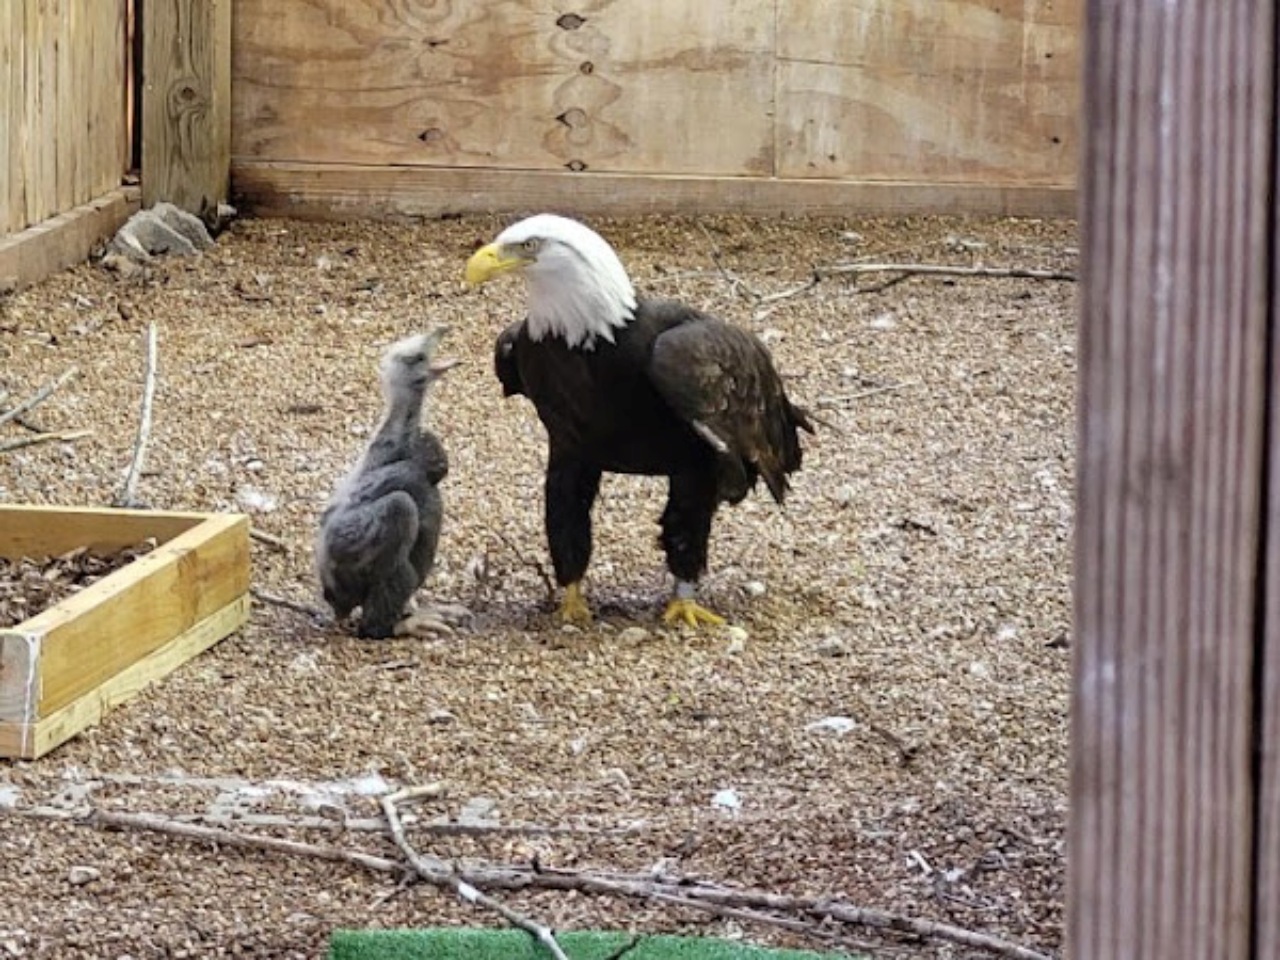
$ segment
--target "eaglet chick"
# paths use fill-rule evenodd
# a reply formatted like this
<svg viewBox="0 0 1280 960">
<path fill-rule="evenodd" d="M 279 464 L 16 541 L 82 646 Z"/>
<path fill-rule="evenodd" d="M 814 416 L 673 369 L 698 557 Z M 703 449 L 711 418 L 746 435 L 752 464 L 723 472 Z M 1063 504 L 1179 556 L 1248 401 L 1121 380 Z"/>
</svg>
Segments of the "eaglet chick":
<svg viewBox="0 0 1280 960">
<path fill-rule="evenodd" d="M 320 519 L 315 558 L 324 598 L 340 621 L 360 607 L 361 615 L 356 634 L 367 639 L 428 632 L 450 632 L 445 620 L 460 614 L 457 608 L 438 607 L 431 615 L 415 616 L 412 599 L 433 565 L 441 529 L 443 502 L 437 486 L 448 473 L 448 458 L 439 438 L 422 426 L 424 400 L 428 388 L 458 361 L 436 361 L 433 355 L 447 328 L 441 328 L 395 342 L 385 351 L 379 367 L 385 407 L 380 423 L 358 462 L 338 485 Z"/>
</svg>

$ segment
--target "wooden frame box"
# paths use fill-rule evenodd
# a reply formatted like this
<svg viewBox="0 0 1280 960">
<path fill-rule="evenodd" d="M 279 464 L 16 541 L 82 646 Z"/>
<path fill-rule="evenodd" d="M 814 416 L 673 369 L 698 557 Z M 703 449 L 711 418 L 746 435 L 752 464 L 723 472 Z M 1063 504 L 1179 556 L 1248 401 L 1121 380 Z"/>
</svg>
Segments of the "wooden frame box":
<svg viewBox="0 0 1280 960">
<path fill-rule="evenodd" d="M 106 712 L 233 632 L 247 620 L 249 609 L 250 554 L 248 518 L 242 515 L 8 505 L 0 505 L 0 558 L 57 556 L 81 547 L 106 556 L 155 537 L 157 548 L 20 624 L 0 630 L 0 757 L 36 759 L 100 720 Z"/>
</svg>

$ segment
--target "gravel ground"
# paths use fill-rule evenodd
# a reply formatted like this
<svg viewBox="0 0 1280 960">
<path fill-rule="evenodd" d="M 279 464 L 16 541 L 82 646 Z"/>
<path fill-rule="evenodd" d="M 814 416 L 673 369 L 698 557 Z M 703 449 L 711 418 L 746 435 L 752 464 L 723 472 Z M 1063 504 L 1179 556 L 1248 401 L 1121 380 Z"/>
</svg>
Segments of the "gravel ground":
<svg viewBox="0 0 1280 960">
<path fill-rule="evenodd" d="M 46 430 L 93 429 L 91 438 L 0 453 L 0 501 L 107 505 L 119 493 L 130 457 L 141 388 L 145 324 L 160 326 L 160 368 L 152 445 L 138 495 L 153 507 L 245 511 L 292 550 L 255 545 L 255 585 L 301 602 L 316 603 L 309 548 L 318 510 L 378 416 L 377 357 L 386 342 L 440 321 L 453 325 L 443 352 L 464 360 L 434 392 L 428 417 L 450 454 L 444 539 L 426 594 L 473 610 L 471 628 L 439 640 L 356 641 L 291 610 L 258 604 L 247 628 L 110 713 L 103 723 L 41 761 L 0 766 L 0 809 L 84 800 L 133 811 L 307 810 L 372 817 L 377 788 L 445 780 L 450 794 L 424 813 L 596 829 L 592 832 L 416 838 L 439 853 L 628 872 L 664 866 L 695 876 L 792 894 L 840 893 L 854 902 L 990 932 L 1047 950 L 1060 950 L 1063 906 L 1075 340 L 1074 285 L 1030 280 L 916 278 L 869 293 L 838 277 L 788 299 L 759 300 L 805 283 L 815 264 L 884 259 L 1069 268 L 1074 260 L 1075 224 L 1022 221 L 600 220 L 642 290 L 678 297 L 757 331 L 770 345 L 794 397 L 824 418 L 784 512 L 760 492 L 717 518 L 704 596 L 739 628 L 685 634 L 657 622 L 668 585 L 655 539 L 664 486 L 657 479 L 606 477 L 597 511 L 596 553 L 587 587 L 601 620 L 583 633 L 554 627 L 542 578 L 541 483 L 545 436 L 526 401 L 504 401 L 490 368 L 493 337 L 522 309 L 522 285 L 507 280 L 470 292 L 459 281 L 465 256 L 502 225 L 493 218 L 395 225 L 239 221 L 209 254 L 123 278 L 88 264 L 0 302 L 0 388 L 20 399 L 75 364 L 84 372 L 29 417 Z M 0 818 L 0 955 L 49 957 L 320 956 L 331 928 L 497 922 L 436 892 L 344 866 L 6 815 Z M 508 902 L 557 926 L 717 933 L 786 944 L 790 935 L 645 904 L 562 894 L 508 896 Z M 331 831 L 326 840 L 390 855 L 389 843 L 371 833 Z M 980 955 L 947 945 L 911 944 L 898 956 L 951 958 Z"/>
</svg>

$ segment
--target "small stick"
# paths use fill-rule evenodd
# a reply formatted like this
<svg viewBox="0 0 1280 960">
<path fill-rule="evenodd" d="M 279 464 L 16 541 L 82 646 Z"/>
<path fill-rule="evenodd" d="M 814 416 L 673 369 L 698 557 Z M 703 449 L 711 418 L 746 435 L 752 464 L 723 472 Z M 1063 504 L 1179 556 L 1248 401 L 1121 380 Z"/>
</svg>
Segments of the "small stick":
<svg viewBox="0 0 1280 960">
<path fill-rule="evenodd" d="M 818 267 L 814 275 L 820 278 L 839 275 L 856 275 L 878 273 L 901 273 L 905 275 L 928 275 L 966 277 L 1031 279 L 1049 281 L 1077 281 L 1075 272 L 1011 267 L 963 266 L 915 263 L 844 263 Z"/>
<path fill-rule="evenodd" d="M 554 598 L 556 593 L 556 584 L 542 563 L 536 558 L 525 556 L 518 546 L 504 533 L 496 528 L 489 526 L 489 531 L 496 537 L 510 550 L 514 553 L 517 559 L 523 564 L 530 567 L 536 571 L 546 588 L 549 597 Z"/>
<path fill-rule="evenodd" d="M 253 597 L 266 603 L 286 609 L 320 620 L 326 620 L 330 617 L 326 612 L 317 607 L 270 593 L 253 587 L 250 592 Z"/>
<path fill-rule="evenodd" d="M 919 385 L 920 381 L 914 380 L 879 385 L 856 393 L 821 399 L 817 405 L 822 409 L 840 404 L 849 403 L 886 393 L 899 391 Z"/>
<path fill-rule="evenodd" d="M 722 276 L 729 285 L 732 293 L 737 294 L 740 289 L 748 293 L 748 298 L 757 302 L 761 301 L 761 294 L 725 266 L 719 248 L 711 234 L 704 224 L 698 221 L 697 225 L 708 241 L 710 257 Z"/>
<path fill-rule="evenodd" d="M 34 434 L 0 443 L 0 453 L 4 453 L 34 445 L 50 442 L 70 442 L 93 435 L 93 430 L 77 430 L 71 431 L 42 433 Z"/>
<path fill-rule="evenodd" d="M 151 322 L 148 326 L 146 341 L 146 367 L 140 420 L 131 463 L 122 492 L 117 502 L 122 506 L 128 507 L 136 504 L 136 487 L 140 476 L 151 429 L 153 403 L 154 399 L 158 348 L 157 343 L 157 333 L 155 323 Z"/>
<path fill-rule="evenodd" d="M 242 834 L 221 828 L 179 822 L 165 816 L 145 813 L 122 813 L 99 810 L 91 812 L 83 821 L 98 828 L 157 832 L 203 842 L 246 849 L 256 849 L 356 865 L 375 872 L 401 874 L 406 872 L 405 866 L 392 860 L 342 848 L 328 847 L 279 838 Z"/>
<path fill-rule="evenodd" d="M 250 538 L 264 544 L 281 553 L 287 554 L 291 552 L 290 547 L 283 539 L 254 527 L 250 527 Z"/>
<path fill-rule="evenodd" d="M 0 414 L 0 425 L 20 417 L 47 399 L 70 380 L 78 374 L 78 368 L 72 367 L 51 383 L 46 385 L 16 407 L 6 412 Z"/>
<path fill-rule="evenodd" d="M 815 288 L 823 278 L 816 270 L 809 281 L 804 284 L 782 291 L 764 296 L 759 301 L 762 306 L 774 303 L 805 294 Z"/>
<path fill-rule="evenodd" d="M 18 426 L 32 433 L 43 433 L 52 432 L 45 429 L 27 417 L 23 416 L 14 417 L 12 422 Z"/>
<path fill-rule="evenodd" d="M 397 847 L 421 877 L 434 885 L 448 887 L 464 900 L 487 908 L 497 913 L 510 924 L 529 933 L 559 960 L 568 960 L 551 929 L 512 910 L 461 879 L 450 869 L 442 870 L 422 856 L 407 840 L 397 806 L 398 802 L 408 802 L 423 796 L 439 795 L 443 788 L 439 783 L 423 788 L 413 788 L 382 796 L 380 803 L 389 825 L 393 839 Z"/>
</svg>

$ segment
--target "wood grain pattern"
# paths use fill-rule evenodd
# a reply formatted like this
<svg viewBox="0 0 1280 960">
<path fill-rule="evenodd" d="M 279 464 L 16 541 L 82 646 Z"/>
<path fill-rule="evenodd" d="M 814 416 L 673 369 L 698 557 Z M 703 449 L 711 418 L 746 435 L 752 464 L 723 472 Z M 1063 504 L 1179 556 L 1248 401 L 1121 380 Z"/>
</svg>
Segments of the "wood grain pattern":
<svg viewBox="0 0 1280 960">
<path fill-rule="evenodd" d="M 93 553 L 107 555 L 134 546 L 151 537 L 166 542 L 194 528 L 207 519 L 209 515 L 198 513 L 84 507 L 0 504 L 0 557 L 8 559 L 55 556 L 83 547 Z"/>
<path fill-rule="evenodd" d="M 1272 237 L 1271 342 L 1271 386 L 1268 445 L 1269 465 L 1266 511 L 1264 622 L 1255 670 L 1261 671 L 1261 701 L 1257 710 L 1259 743 L 1258 764 L 1257 836 L 1254 844 L 1256 869 L 1255 908 L 1254 913 L 1256 954 L 1259 958 L 1280 957 L 1280 837 L 1280 400 L 1275 379 L 1280 369 L 1280 242 Z M 1272 205 L 1273 224 L 1280 221 L 1280 149 L 1274 158 Z M 1272 54 L 1280 58 L 1279 49 Z"/>
<path fill-rule="evenodd" d="M 773 0 L 587 0 L 571 8 L 541 0 L 468 0 L 439 4 L 387 3 L 383 0 L 239 0 L 235 25 L 234 152 L 238 158 L 356 164 L 395 164 L 516 169 L 681 172 L 709 174 L 772 173 Z"/>
<path fill-rule="evenodd" d="M 37 759 L 85 729 L 99 722 L 107 712 L 137 695 L 149 685 L 205 651 L 247 622 L 250 609 L 250 598 L 246 593 L 191 627 L 151 653 L 112 676 L 97 687 L 48 716 L 24 722 L 0 720 L 0 756 Z"/>
<path fill-rule="evenodd" d="M 27 224 L 37 223 L 55 210 L 49 196 L 54 165 L 52 153 L 55 143 L 48 120 L 53 114 L 45 106 L 52 90 L 42 73 L 42 67 L 47 68 L 54 27 L 48 14 L 48 0 L 14 0 L 25 4 L 23 97 L 22 112 L 24 123 L 24 147 L 21 170 L 25 185 L 25 206 L 23 222 Z"/>
<path fill-rule="evenodd" d="M 24 729 L 36 721 L 36 693 L 38 686 L 39 652 L 39 635 L 27 633 L 18 629 L 0 629 L 0 724 L 10 724 L 19 729 Z M 14 756 L 0 749 L 0 756 Z"/>
<path fill-rule="evenodd" d="M 43 614 L 25 622 L 23 629 L 41 634 L 40 690 L 37 715 L 46 718 L 249 591 L 249 555 L 248 520 L 240 516 L 216 516 L 181 534 L 112 575 L 78 593 Z"/>
<path fill-rule="evenodd" d="M 1091 960 L 1178 960 L 1251 957 L 1255 598 L 1264 453 L 1264 370 L 1267 330 L 1273 8 L 1247 0 L 1095 2 L 1090 5 L 1086 98 L 1089 129 L 1083 176 L 1084 269 L 1074 692 L 1068 906 L 1068 953 Z"/>
<path fill-rule="evenodd" d="M 0 5 L 0 145 L 0 237 L 12 234 L 87 202 L 119 186 L 127 164 L 124 101 L 126 0 L 8 0 Z"/>
<path fill-rule="evenodd" d="M 843 0 L 779 0 L 777 102 L 778 176 L 799 177 L 1062 184 L 1073 183 L 1078 151 L 1079 69 L 1082 0 Z"/>
<path fill-rule="evenodd" d="M 806 214 L 826 216 L 964 214 L 1071 217 L 1076 211 L 1075 190 L 1057 187 L 839 181 L 680 176 L 627 175 L 556 172 L 279 163 L 238 161 L 233 166 L 234 195 L 238 207 L 259 216 L 292 216 L 316 219 L 385 218 L 495 212 L 527 213 L 548 208 L 581 215 L 708 214 L 734 212 L 755 215 Z"/>
<path fill-rule="evenodd" d="M 22 4 L 10 2 L 0 5 L 0 112 L 6 120 L 0 124 L 0 236 L 19 228 L 25 219 L 25 201 L 20 192 L 23 187 L 21 160 L 22 114 L 16 108 L 14 98 L 21 87 L 21 77 L 24 70 L 23 29 L 25 9 Z"/>
<path fill-rule="evenodd" d="M 105 711 L 221 639 L 245 621 L 249 605 L 249 525 L 245 516 L 0 504 L 0 556 L 48 556 L 81 546 L 106 554 L 155 536 L 160 543 L 157 549 L 18 625 L 0 631 L 0 756 L 37 757 L 99 719 Z"/>
<path fill-rule="evenodd" d="M 0 240 L 0 284 L 20 288 L 39 281 L 58 271 L 85 260 L 95 245 L 114 234 L 119 228 L 140 206 L 140 191 L 135 187 L 123 187 L 108 191 L 95 199 Z"/>
<path fill-rule="evenodd" d="M 160 201 L 170 202 L 199 215 L 227 199 L 231 142 L 231 0 L 148 0 L 143 9 L 142 185 L 144 207 Z"/>
</svg>

